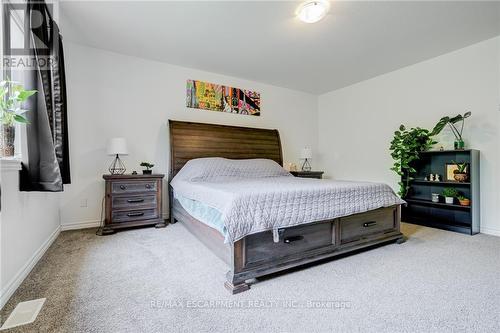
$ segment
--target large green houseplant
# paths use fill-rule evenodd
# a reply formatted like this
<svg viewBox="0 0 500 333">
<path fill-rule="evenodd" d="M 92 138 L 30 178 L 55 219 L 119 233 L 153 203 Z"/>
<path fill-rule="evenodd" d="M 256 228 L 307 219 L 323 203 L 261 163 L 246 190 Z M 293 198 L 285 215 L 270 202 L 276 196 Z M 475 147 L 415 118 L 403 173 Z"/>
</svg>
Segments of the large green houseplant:
<svg viewBox="0 0 500 333">
<path fill-rule="evenodd" d="M 36 93 L 36 90 L 25 90 L 21 84 L 8 80 L 0 81 L 0 118 L 1 122 L 0 135 L 0 156 L 6 157 L 14 155 L 15 123 L 27 123 L 28 121 L 24 115 L 28 110 L 22 108 L 23 104 L 28 98 Z"/>
<path fill-rule="evenodd" d="M 394 136 L 390 146 L 391 156 L 394 160 L 393 166 L 391 169 L 401 177 L 401 181 L 398 183 L 400 187 L 398 194 L 403 198 L 408 194 L 409 185 L 410 181 L 414 179 L 415 169 L 412 165 L 419 157 L 420 152 L 428 150 L 435 144 L 437 143 L 432 137 L 440 133 L 444 126 L 440 126 L 439 122 L 432 131 L 420 127 L 407 129 L 404 125 L 399 126 L 399 130 L 395 131 Z"/>
<path fill-rule="evenodd" d="M 394 136 L 390 146 L 391 155 L 394 160 L 393 168 L 390 168 L 402 178 L 399 184 L 400 188 L 398 193 L 403 199 L 408 194 L 409 184 L 414 178 L 416 171 L 412 165 L 419 157 L 420 152 L 428 150 L 437 142 L 433 140 L 433 137 L 438 135 L 448 124 L 455 137 L 455 149 L 464 149 L 464 142 L 462 137 L 465 119 L 471 116 L 471 112 L 467 112 L 462 115 L 458 115 L 453 117 L 446 116 L 441 118 L 431 131 L 420 127 L 407 129 L 404 125 L 400 126 L 399 130 L 395 131 Z M 456 125 L 461 122 L 460 129 Z"/>
</svg>

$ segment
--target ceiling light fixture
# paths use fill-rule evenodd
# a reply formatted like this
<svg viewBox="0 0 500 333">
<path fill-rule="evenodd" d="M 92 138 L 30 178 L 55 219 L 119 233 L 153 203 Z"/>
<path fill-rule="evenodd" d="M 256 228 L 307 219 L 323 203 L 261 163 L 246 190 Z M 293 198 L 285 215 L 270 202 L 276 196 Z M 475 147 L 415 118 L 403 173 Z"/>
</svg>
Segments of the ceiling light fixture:
<svg viewBox="0 0 500 333">
<path fill-rule="evenodd" d="M 300 20 L 306 23 L 314 23 L 319 21 L 326 16 L 329 9 L 329 2 L 325 0 L 317 0 L 315 1 L 308 1 L 300 5 L 297 10 L 296 14 Z"/>
</svg>

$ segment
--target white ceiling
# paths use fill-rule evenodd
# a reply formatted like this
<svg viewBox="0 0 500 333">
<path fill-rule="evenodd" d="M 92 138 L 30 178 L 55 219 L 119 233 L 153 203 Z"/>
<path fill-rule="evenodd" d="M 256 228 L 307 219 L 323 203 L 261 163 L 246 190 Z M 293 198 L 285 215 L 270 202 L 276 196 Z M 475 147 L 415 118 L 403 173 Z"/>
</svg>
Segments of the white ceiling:
<svg viewBox="0 0 500 333">
<path fill-rule="evenodd" d="M 247 79 L 318 94 L 333 90 L 491 38 L 500 34 L 500 2 L 467 2 L 401 1 L 397 2 L 377 1 L 366 2 L 354 1 L 331 1 L 331 10 L 326 18 L 316 24 L 304 24 L 294 17 L 294 11 L 300 2 L 294 1 L 220 1 L 183 2 L 161 1 L 63 1 L 60 6 L 65 40 L 126 54 Z"/>
</svg>

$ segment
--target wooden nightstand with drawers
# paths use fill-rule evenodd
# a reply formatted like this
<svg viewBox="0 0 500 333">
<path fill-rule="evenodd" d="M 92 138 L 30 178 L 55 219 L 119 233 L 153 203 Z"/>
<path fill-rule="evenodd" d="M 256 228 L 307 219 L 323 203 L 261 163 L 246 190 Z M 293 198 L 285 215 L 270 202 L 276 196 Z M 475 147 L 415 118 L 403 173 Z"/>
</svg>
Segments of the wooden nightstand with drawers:
<svg viewBox="0 0 500 333">
<path fill-rule="evenodd" d="M 309 178 L 322 179 L 323 171 L 290 171 L 291 174 L 296 177 L 305 178 Z"/>
<path fill-rule="evenodd" d="M 98 234 L 104 235 L 113 233 L 118 229 L 148 225 L 154 225 L 158 228 L 167 226 L 162 216 L 162 182 L 165 175 L 159 174 L 151 175 L 104 175 L 105 185 L 105 217 L 104 226 L 99 230 Z"/>
</svg>

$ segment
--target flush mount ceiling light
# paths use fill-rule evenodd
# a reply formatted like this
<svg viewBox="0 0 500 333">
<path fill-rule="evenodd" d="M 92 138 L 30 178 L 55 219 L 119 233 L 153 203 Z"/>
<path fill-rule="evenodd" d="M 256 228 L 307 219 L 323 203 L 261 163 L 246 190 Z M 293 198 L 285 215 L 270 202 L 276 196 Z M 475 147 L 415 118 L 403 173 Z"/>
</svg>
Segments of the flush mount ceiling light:
<svg viewBox="0 0 500 333">
<path fill-rule="evenodd" d="M 329 9 L 329 2 L 325 0 L 318 0 L 314 1 L 308 1 L 300 5 L 297 9 L 296 14 L 300 20 L 306 23 L 314 23 L 319 21 L 324 18 L 327 13 Z"/>
</svg>

